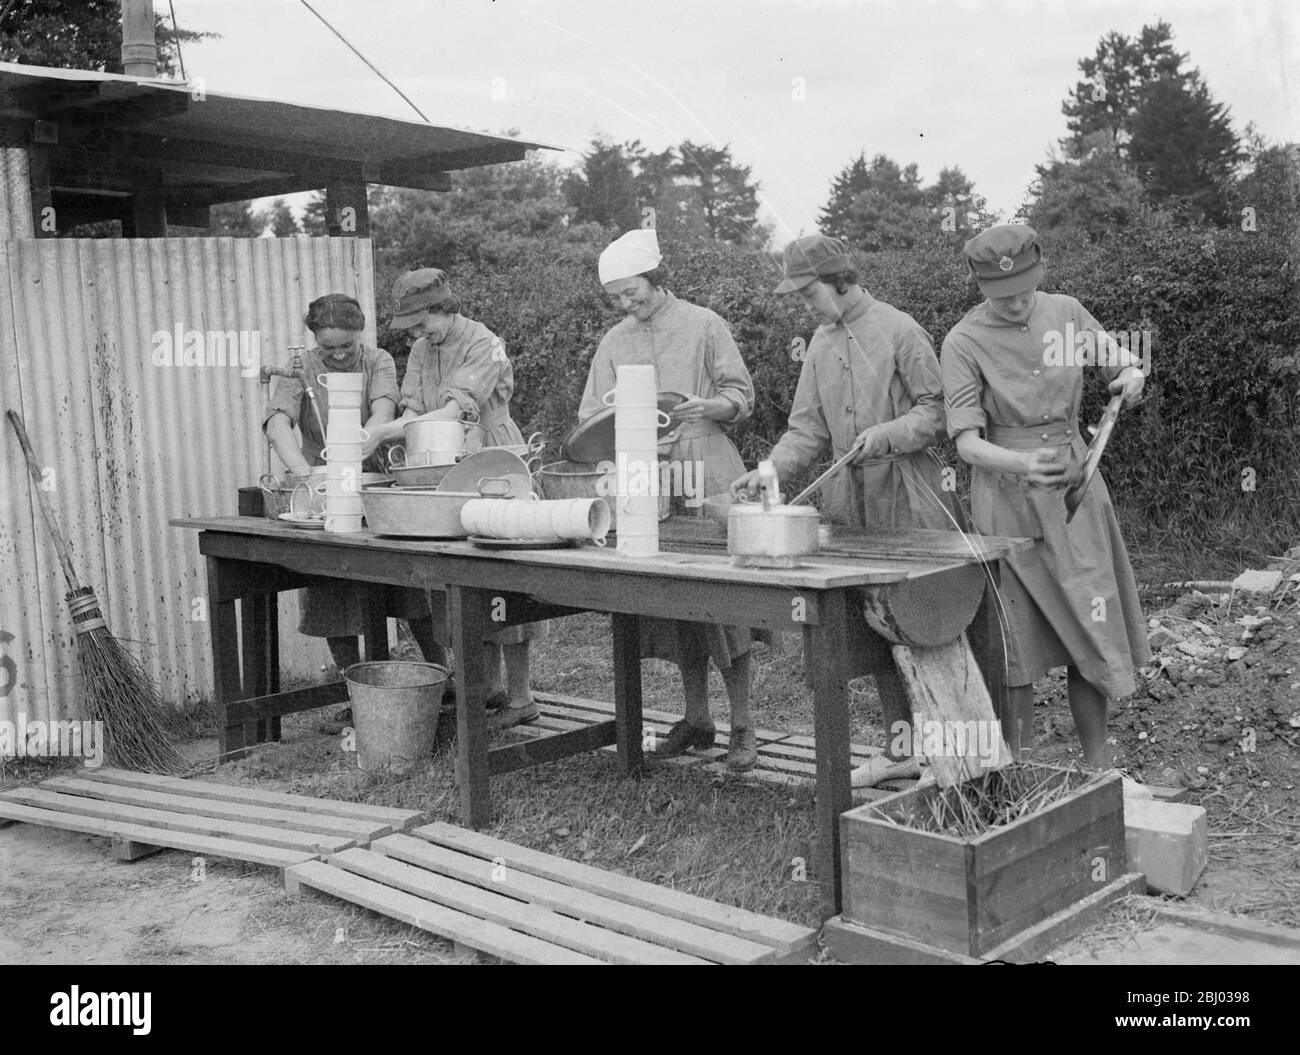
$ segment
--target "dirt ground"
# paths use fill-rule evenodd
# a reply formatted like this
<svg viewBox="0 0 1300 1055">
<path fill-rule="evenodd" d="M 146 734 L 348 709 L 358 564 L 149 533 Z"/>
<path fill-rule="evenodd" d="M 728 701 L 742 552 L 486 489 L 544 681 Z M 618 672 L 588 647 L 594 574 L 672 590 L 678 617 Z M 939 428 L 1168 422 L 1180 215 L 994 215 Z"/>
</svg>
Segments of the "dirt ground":
<svg viewBox="0 0 1300 1055">
<path fill-rule="evenodd" d="M 1299 550 L 1281 565 L 1284 585 L 1270 597 L 1192 591 L 1149 615 L 1156 650 L 1134 696 L 1117 704 L 1109 723 L 1120 747 L 1119 764 L 1148 783 L 1181 786 L 1209 812 L 1210 863 L 1188 901 L 1206 909 L 1245 915 L 1257 921 L 1300 928 L 1300 580 L 1285 586 L 1300 568 Z M 185 852 L 169 851 L 131 863 L 117 863 L 104 839 L 16 824 L 0 830 L 0 963 L 457 963 L 453 947 L 423 932 L 322 896 L 288 897 L 270 868 L 208 859 L 201 868 Z M 699 836 L 703 872 L 711 838 L 728 809 L 776 820 L 773 833 L 751 833 L 774 843 L 774 861 L 810 837 L 811 797 L 681 771 L 627 788 L 598 755 L 503 778 L 502 796 L 520 799 L 520 814 L 497 833 L 544 849 L 678 885 L 684 844 Z M 285 742 L 203 777 L 347 799 L 365 793 L 332 739 L 315 732 L 312 714 L 285 719 Z M 606 666 L 585 654 L 589 639 L 552 637 L 535 670 L 537 685 L 550 691 L 601 696 L 611 676 Z M 809 733 L 812 717 L 790 701 L 803 675 L 788 653 L 769 656 L 755 681 L 758 724 Z M 1076 760 L 1078 750 L 1060 672 L 1039 685 L 1038 754 L 1045 760 Z M 421 808 L 451 820 L 454 795 L 445 745 L 415 801 L 396 786 L 376 791 L 372 801 Z M 1129 935 L 1153 923 L 1119 909 L 1087 939 L 1088 947 L 1121 950 Z M 880 743 L 879 712 L 869 687 L 855 686 L 854 739 Z M 647 706 L 672 708 L 676 685 L 671 675 L 647 667 Z M 545 795 L 573 795 L 573 780 L 591 780 L 586 812 L 574 822 Z M 0 768 L 0 785 L 36 783 L 56 770 L 33 762 Z M 641 830 L 663 836 L 663 865 L 651 862 L 633 840 Z M 587 815 L 602 812 L 640 817 L 641 828 L 602 828 Z M 777 913 L 798 919 L 815 904 L 811 890 Z M 688 837 L 667 827 L 672 812 L 700 822 Z M 213 740 L 185 745 L 194 760 L 213 754 Z M 681 887 L 742 904 L 727 888 Z M 713 707 L 724 720 L 727 705 L 714 685 Z M 552 818 L 539 829 L 538 810 Z"/>
</svg>

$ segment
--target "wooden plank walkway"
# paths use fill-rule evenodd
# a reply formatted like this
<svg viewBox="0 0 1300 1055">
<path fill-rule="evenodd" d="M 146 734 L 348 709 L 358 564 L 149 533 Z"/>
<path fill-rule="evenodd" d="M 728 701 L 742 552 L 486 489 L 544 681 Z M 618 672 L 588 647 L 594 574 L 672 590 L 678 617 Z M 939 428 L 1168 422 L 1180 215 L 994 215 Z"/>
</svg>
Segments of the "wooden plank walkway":
<svg viewBox="0 0 1300 1055">
<path fill-rule="evenodd" d="M 715 746 L 707 750 L 696 750 L 671 758 L 655 760 L 651 744 L 647 742 L 646 758 L 654 764 L 699 769 L 703 772 L 744 780 L 790 785 L 815 784 L 815 753 L 813 737 L 762 729 L 755 730 L 758 762 L 752 770 L 737 774 L 728 769 L 725 762 L 730 736 L 730 725 L 718 721 Z M 552 693 L 534 692 L 541 716 L 536 722 L 513 728 L 512 733 L 535 738 L 614 719 L 613 703 Z M 666 736 L 671 727 L 682 715 L 645 708 L 643 712 L 643 729 L 653 732 L 655 742 Z M 881 798 L 914 785 L 914 780 L 887 781 L 875 789 L 854 789 L 855 803 Z M 881 754 L 881 748 L 851 744 L 851 766 L 863 765 L 872 755 Z M 614 746 L 601 749 L 613 754 Z"/>
<path fill-rule="evenodd" d="M 788 785 L 815 784 L 815 753 L 813 737 L 756 729 L 758 764 L 746 773 L 735 774 L 725 766 L 725 756 L 729 744 L 730 726 L 718 721 L 715 747 L 705 751 L 695 750 L 672 758 L 656 760 L 647 743 L 646 758 L 656 765 L 673 765 L 743 780 L 755 780 Z M 535 723 L 516 727 L 511 731 L 520 735 L 535 738 L 614 719 L 614 703 L 545 692 L 534 692 L 541 716 Z M 882 798 L 915 786 L 916 779 L 888 780 L 876 787 L 853 789 L 855 804 Z M 655 741 L 667 735 L 669 728 L 683 715 L 645 708 L 643 712 L 643 729 L 653 731 Z M 854 743 L 851 747 L 851 767 L 861 766 L 872 756 L 882 753 L 882 748 Z M 1182 801 L 1188 789 L 1146 785 L 1155 798 L 1165 801 Z M 615 753 L 613 746 L 601 749 L 608 753 Z"/>
<path fill-rule="evenodd" d="M 817 931 L 530 849 L 452 825 L 437 823 L 375 840 L 368 849 L 349 849 L 331 856 L 327 862 L 310 861 L 285 869 L 286 888 L 295 893 L 310 889 L 347 900 L 495 957 L 520 963 L 692 964 L 764 964 L 805 962 L 816 953 Z"/>
<path fill-rule="evenodd" d="M 419 811 L 395 809 L 112 769 L 85 770 L 74 776 L 56 777 L 37 787 L 19 788 L 0 794 L 0 825 L 17 821 L 111 838 L 117 859 L 132 860 L 169 848 L 283 868 L 358 846 L 423 823 Z"/>
</svg>

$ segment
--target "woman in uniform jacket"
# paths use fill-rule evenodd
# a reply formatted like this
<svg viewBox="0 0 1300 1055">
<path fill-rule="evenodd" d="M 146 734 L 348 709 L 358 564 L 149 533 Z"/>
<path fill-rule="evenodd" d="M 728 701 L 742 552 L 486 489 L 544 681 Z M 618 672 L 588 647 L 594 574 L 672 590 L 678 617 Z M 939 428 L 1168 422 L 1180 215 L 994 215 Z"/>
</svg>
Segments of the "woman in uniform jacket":
<svg viewBox="0 0 1300 1055">
<path fill-rule="evenodd" d="M 1079 733 L 1086 765 L 1107 766 L 1113 762 L 1105 731 L 1108 701 L 1135 691 L 1134 669 L 1150 658 L 1133 572 L 1104 480 L 1097 475 L 1067 526 L 1064 489 L 1079 480 L 1087 449 L 1077 423 L 1085 369 L 1096 370 L 1129 405 L 1142 396 L 1145 365 L 1110 339 L 1095 318 L 1075 298 L 1036 290 L 1045 270 L 1036 231 L 1024 225 L 1000 225 L 979 235 L 964 246 L 970 268 L 986 300 L 969 312 L 944 339 L 941 359 L 949 428 L 962 458 L 972 466 L 971 500 L 974 528 L 986 534 L 1034 538 L 1033 549 L 1003 559 L 1000 601 L 1007 620 L 1009 712 L 1001 716 L 1004 734 L 1015 752 L 1024 754 L 1032 744 L 1033 682 L 1054 667 L 1067 666 L 1069 704 Z M 1062 345 L 1081 341 L 1097 354 L 1061 356 Z"/>
</svg>

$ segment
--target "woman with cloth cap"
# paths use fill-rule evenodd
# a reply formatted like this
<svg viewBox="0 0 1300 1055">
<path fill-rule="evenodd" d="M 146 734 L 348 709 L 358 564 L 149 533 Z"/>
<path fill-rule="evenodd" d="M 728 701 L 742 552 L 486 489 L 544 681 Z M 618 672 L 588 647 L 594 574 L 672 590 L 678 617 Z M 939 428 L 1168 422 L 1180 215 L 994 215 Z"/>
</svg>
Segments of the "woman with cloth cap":
<svg viewBox="0 0 1300 1055">
<path fill-rule="evenodd" d="M 688 397 L 672 411 L 679 428 L 662 442 L 659 450 L 678 466 L 692 466 L 697 488 L 702 474 L 701 497 L 722 493 L 745 465 L 724 431 L 745 421 L 753 413 L 754 383 L 724 320 L 711 310 L 678 299 L 666 289 L 667 276 L 654 230 L 633 230 L 622 235 L 601 253 L 598 264 L 599 280 L 613 303 L 627 315 L 602 338 L 591 365 L 578 416 L 583 420 L 604 409 L 603 396 L 615 388 L 617 366 L 631 364 L 654 364 L 659 390 L 680 393 Z M 708 663 L 711 656 L 722 674 L 732 708 L 728 767 L 738 771 L 750 768 L 757 762 L 756 740 L 749 709 L 752 633 L 744 628 L 662 619 L 642 619 L 642 656 L 672 660 L 682 671 L 686 715 L 655 748 L 661 758 L 712 745 L 717 732 L 707 709 Z"/>
<path fill-rule="evenodd" d="M 418 337 L 411 349 L 400 393 L 401 417 L 372 429 L 369 449 L 382 442 L 400 439 L 407 423 L 418 418 L 455 420 L 467 415 L 484 429 L 484 447 L 522 444 L 524 440 L 508 409 L 514 387 L 513 368 L 500 338 L 481 323 L 464 316 L 443 270 L 427 268 L 406 272 L 394 283 L 394 313 L 390 328 L 414 330 Z M 485 638 L 490 683 L 488 705 L 496 711 L 489 718 L 489 727 L 499 729 L 536 720 L 540 716 L 530 688 L 530 640 L 547 635 L 546 622 L 507 627 Z M 506 687 L 502 692 L 499 679 L 504 660 Z"/>
<path fill-rule="evenodd" d="M 815 234 L 792 241 L 784 251 L 782 282 L 774 289 L 777 294 L 799 293 L 820 325 L 809 344 L 796 389 L 787 429 L 768 457 L 785 480 L 829 454 L 836 461 L 858 444 L 861 448 L 853 469 L 833 476 L 824 490 L 823 513 L 832 520 L 857 526 L 887 530 L 910 528 L 952 529 L 961 527 L 953 495 L 942 487 L 941 464 L 932 449 L 946 434 L 940 369 L 929 335 L 911 316 L 871 296 L 860 284 L 845 248 L 834 239 Z M 889 748 L 852 773 L 853 786 L 866 788 L 887 779 L 919 776 L 919 764 L 912 754 L 910 705 L 900 677 L 892 669 L 875 675 Z M 759 486 L 758 473 L 752 470 L 732 483 L 733 493 Z"/>
<path fill-rule="evenodd" d="M 383 428 L 395 416 L 398 396 L 394 362 L 388 352 L 366 346 L 360 341 L 366 318 L 357 300 L 339 293 L 324 295 L 311 303 L 303 323 L 314 335 L 316 347 L 302 351 L 308 379 L 331 373 L 363 373 L 362 416 L 365 428 L 373 433 Z M 361 660 L 357 637 L 363 632 L 367 600 L 378 597 L 390 617 L 408 619 L 412 634 L 428 662 L 445 663 L 445 652 L 435 636 L 427 591 L 393 587 L 380 587 L 339 580 L 300 591 L 300 633 L 326 638 L 332 658 L 340 671 Z M 324 464 L 321 452 L 326 443 L 300 380 L 280 377 L 265 414 L 264 430 L 288 472 L 305 477 L 311 466 Z M 315 400 L 327 428 L 330 410 L 323 392 Z M 373 460 L 365 466 L 367 470 L 382 470 Z M 293 430 L 296 425 L 301 433 L 301 445 Z M 335 721 L 348 720 L 345 711 Z"/>
<path fill-rule="evenodd" d="M 982 533 L 1035 538 L 1032 550 L 1003 559 L 1000 600 L 1008 621 L 1008 709 L 1000 718 L 1012 750 L 1024 755 L 1032 744 L 1033 682 L 1053 667 L 1067 666 L 1069 701 L 1087 765 L 1105 767 L 1114 763 L 1105 732 L 1108 700 L 1135 691 L 1134 669 L 1150 657 L 1133 573 L 1105 483 L 1097 474 L 1067 526 L 1063 490 L 1079 480 L 1087 448 L 1077 426 L 1084 368 L 1047 353 L 1070 335 L 1088 334 L 1099 350 L 1094 367 L 1129 406 L 1141 398 L 1145 365 L 1114 343 L 1093 316 L 1073 297 L 1036 291 L 1045 269 L 1036 231 L 1025 225 L 1001 225 L 972 238 L 963 248 L 985 301 L 967 313 L 944 340 L 941 357 L 949 430 L 963 459 L 972 465 L 971 501 L 974 527 Z"/>
</svg>

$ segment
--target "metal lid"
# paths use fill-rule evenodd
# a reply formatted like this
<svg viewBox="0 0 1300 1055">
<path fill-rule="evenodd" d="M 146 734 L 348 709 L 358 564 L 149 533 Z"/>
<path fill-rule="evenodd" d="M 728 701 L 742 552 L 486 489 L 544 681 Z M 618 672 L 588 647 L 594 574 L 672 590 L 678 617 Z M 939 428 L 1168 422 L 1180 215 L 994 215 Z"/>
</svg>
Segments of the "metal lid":
<svg viewBox="0 0 1300 1055">
<path fill-rule="evenodd" d="M 615 436 L 615 407 L 607 407 L 579 423 L 565 438 L 560 448 L 560 457 L 569 461 L 592 464 L 604 461 L 614 461 L 616 455 Z M 673 409 L 688 398 L 678 392 L 658 392 L 658 408 L 670 416 L 669 424 L 658 427 L 658 435 L 661 439 L 681 424 L 671 416 Z"/>
</svg>

